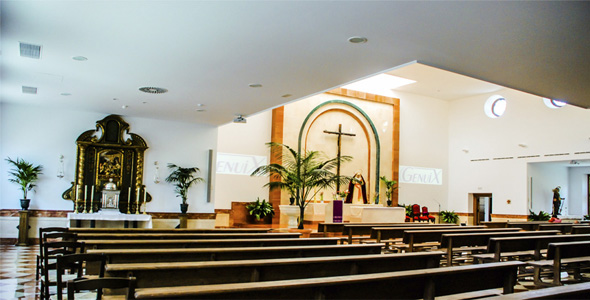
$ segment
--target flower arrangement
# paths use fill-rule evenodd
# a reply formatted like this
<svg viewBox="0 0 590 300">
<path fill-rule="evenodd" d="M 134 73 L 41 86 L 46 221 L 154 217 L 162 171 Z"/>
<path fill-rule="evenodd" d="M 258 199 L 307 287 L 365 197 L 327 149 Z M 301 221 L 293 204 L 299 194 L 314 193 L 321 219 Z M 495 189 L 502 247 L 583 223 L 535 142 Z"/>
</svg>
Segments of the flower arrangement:
<svg viewBox="0 0 590 300">
<path fill-rule="evenodd" d="M 346 191 L 337 191 L 334 195 L 334 199 L 338 200 L 336 199 L 340 198 L 344 198 L 349 194 L 348 190 Z"/>
</svg>

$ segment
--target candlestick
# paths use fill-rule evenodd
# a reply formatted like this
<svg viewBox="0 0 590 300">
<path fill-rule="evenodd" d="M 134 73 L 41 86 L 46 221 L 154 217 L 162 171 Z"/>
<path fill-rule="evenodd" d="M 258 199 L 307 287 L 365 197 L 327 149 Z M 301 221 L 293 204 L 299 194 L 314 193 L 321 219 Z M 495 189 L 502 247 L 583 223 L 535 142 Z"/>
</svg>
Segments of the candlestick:
<svg viewBox="0 0 590 300">
<path fill-rule="evenodd" d="M 146 214 L 145 209 L 146 211 L 147 199 L 147 191 L 144 186 L 144 198 L 143 202 L 144 206 L 143 214 Z"/>
<path fill-rule="evenodd" d="M 77 184 L 75 186 L 74 184 L 75 191 L 74 208 L 75 209 L 74 213 L 78 214 L 78 202 L 79 192 Z"/>
<path fill-rule="evenodd" d="M 84 208 L 83 213 L 87 213 L 88 212 L 87 209 L 87 194 L 88 196 L 87 189 L 87 185 L 85 185 L 84 188 Z"/>
<path fill-rule="evenodd" d="M 137 190 L 136 205 L 136 209 L 135 214 L 139 214 L 139 207 L 140 191 L 140 187 L 138 187 Z"/>
<path fill-rule="evenodd" d="M 130 214 L 131 198 L 131 187 L 129 187 L 128 196 L 127 214 Z"/>
<path fill-rule="evenodd" d="M 94 197 L 94 185 L 92 185 L 91 192 L 91 209 L 90 207 L 91 213 L 94 213 L 94 199 L 93 201 Z"/>
</svg>

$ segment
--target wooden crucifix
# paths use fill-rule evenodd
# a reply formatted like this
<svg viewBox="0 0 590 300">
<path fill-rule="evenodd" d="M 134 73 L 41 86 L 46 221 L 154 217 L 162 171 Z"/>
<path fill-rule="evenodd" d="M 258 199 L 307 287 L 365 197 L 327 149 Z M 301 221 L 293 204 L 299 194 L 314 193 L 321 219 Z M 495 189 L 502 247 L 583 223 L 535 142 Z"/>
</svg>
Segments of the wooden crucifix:
<svg viewBox="0 0 590 300">
<path fill-rule="evenodd" d="M 336 191 L 340 193 L 340 167 L 341 161 L 340 163 L 341 153 L 341 139 L 342 135 L 349 136 L 356 136 L 356 134 L 342 132 L 342 124 L 339 124 L 339 127 L 337 132 L 336 132 L 325 130 L 322 132 L 329 134 L 335 134 L 338 136 L 337 139 L 337 173 L 336 173 L 338 181 L 337 180 Z"/>
</svg>

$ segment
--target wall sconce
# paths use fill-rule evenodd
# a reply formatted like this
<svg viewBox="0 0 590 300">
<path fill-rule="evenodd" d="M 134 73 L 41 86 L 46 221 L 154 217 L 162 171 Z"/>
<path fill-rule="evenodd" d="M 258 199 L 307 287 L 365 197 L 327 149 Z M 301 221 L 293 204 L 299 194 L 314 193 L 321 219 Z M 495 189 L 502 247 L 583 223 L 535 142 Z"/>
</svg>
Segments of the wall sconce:
<svg viewBox="0 0 590 300">
<path fill-rule="evenodd" d="M 57 177 L 61 179 L 64 178 L 65 174 L 64 173 L 64 156 L 60 154 L 59 156 L 59 160 L 57 173 Z"/>
<path fill-rule="evenodd" d="M 154 183 L 157 184 L 160 182 L 159 172 L 159 168 L 158 161 L 155 161 L 154 164 L 156 169 L 154 177 Z"/>
</svg>

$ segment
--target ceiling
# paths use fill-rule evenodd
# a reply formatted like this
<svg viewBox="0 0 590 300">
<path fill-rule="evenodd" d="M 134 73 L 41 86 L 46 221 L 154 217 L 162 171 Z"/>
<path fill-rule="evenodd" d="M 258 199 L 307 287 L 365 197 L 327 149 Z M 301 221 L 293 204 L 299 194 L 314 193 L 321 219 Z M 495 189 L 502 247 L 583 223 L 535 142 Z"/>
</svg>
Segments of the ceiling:
<svg viewBox="0 0 590 300">
<path fill-rule="evenodd" d="M 590 104 L 590 2 L 584 1 L 423 1 L 100 1 L 1 1 L 1 102 L 62 108 L 85 111 L 216 125 L 231 122 L 235 114 L 249 115 L 383 72 L 419 81 L 398 90 L 451 100 L 504 87 L 564 101 L 588 109 Z M 19 57 L 19 42 L 42 45 L 41 59 Z M 156 95 L 141 92 L 137 89 L 146 86 L 168 88 L 168 93 Z M 347 42 L 351 36 L 365 36 L 369 41 L 360 45 Z M 22 94 L 22 86 L 38 87 L 36 95 Z M 76 56 L 85 56 L 87 61 L 72 60 Z M 421 63 L 400 68 L 411 62 Z M 257 89 L 249 84 L 262 84 Z"/>
</svg>

